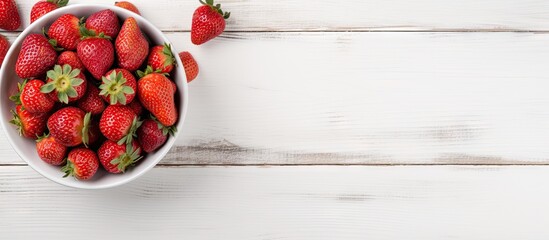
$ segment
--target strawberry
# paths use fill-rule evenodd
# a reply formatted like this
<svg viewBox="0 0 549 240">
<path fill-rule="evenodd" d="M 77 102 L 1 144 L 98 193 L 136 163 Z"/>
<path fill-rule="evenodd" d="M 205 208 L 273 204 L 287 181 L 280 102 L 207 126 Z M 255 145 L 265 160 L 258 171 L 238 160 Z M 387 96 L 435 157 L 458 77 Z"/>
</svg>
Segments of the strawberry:
<svg viewBox="0 0 549 240">
<path fill-rule="evenodd" d="M 80 31 L 80 20 L 75 15 L 69 14 L 65 14 L 60 17 L 55 21 L 53 22 L 48 30 L 48 36 L 53 39 L 57 46 L 65 49 L 66 50 L 76 50 L 78 43 L 81 41 L 82 35 Z"/>
<path fill-rule="evenodd" d="M 39 157 L 45 162 L 54 165 L 61 165 L 65 162 L 65 158 L 67 151 L 67 147 L 63 145 L 58 142 L 52 136 L 46 135 L 38 138 L 36 146 L 37 152 Z"/>
<path fill-rule="evenodd" d="M 10 31 L 13 31 L 19 28 L 21 24 L 21 21 L 17 6 L 14 0 L 0 0 L 0 28 Z"/>
<path fill-rule="evenodd" d="M 43 0 L 34 4 L 31 10 L 30 16 L 31 22 L 32 23 L 42 16 L 58 8 L 66 6 L 68 4 L 69 0 Z"/>
<path fill-rule="evenodd" d="M 70 151 L 67 158 L 67 164 L 60 170 L 66 173 L 63 177 L 72 176 L 79 180 L 87 180 L 93 177 L 97 171 L 99 166 L 99 161 L 97 156 L 95 152 L 89 149 L 85 148 L 75 148 Z"/>
<path fill-rule="evenodd" d="M 199 7 L 194 11 L 192 20 L 191 33 L 191 40 L 195 45 L 199 45 L 204 43 L 220 35 L 224 31 L 225 27 L 225 19 L 229 19 L 230 13 L 228 12 L 222 12 L 220 4 L 214 5 L 214 0 L 206 0 L 206 2 L 200 1 L 203 5 Z"/>
<path fill-rule="evenodd" d="M 173 126 L 177 120 L 177 108 L 176 110 L 173 91 L 173 87 L 170 80 L 165 75 L 152 72 L 152 68 L 149 66 L 145 72 L 138 71 L 138 75 L 142 78 L 138 82 L 137 92 L 139 99 L 143 106 L 155 116 L 158 120 L 161 123 L 165 126 Z"/>
<path fill-rule="evenodd" d="M 89 126 L 89 145 L 94 146 L 99 140 L 103 138 L 99 128 L 99 122 L 95 120 L 92 120 Z"/>
<path fill-rule="evenodd" d="M 85 111 L 85 112 L 89 112 L 93 115 L 97 115 L 101 114 L 104 110 L 106 106 L 105 102 L 104 102 L 99 94 L 99 89 L 95 86 L 89 82 L 88 83 L 87 90 L 85 94 L 77 103 L 77 107 Z"/>
<path fill-rule="evenodd" d="M 103 99 L 108 102 L 112 105 L 125 105 L 128 103 L 132 102 L 135 96 L 136 88 L 137 83 L 134 76 L 128 71 L 124 69 L 113 69 L 106 74 L 102 79 L 102 83 L 99 87 L 101 90 L 100 94 Z"/>
<path fill-rule="evenodd" d="M 172 52 L 170 45 L 165 43 L 164 45 L 159 45 L 152 48 L 148 58 L 147 64 L 151 66 L 155 70 L 157 70 L 162 73 L 169 73 L 173 70 L 175 63 L 175 59 Z"/>
<path fill-rule="evenodd" d="M 121 105 L 109 105 L 105 110 L 102 115 L 99 123 L 99 127 L 101 132 L 106 138 L 119 144 L 123 144 L 124 143 L 128 144 L 132 142 L 134 136 L 136 136 L 135 132 L 141 124 L 138 117 L 133 111 L 132 109 L 127 106 Z"/>
<path fill-rule="evenodd" d="M 85 23 L 85 27 L 89 30 L 93 31 L 97 34 L 102 33 L 106 36 L 108 36 L 114 39 L 117 35 L 120 29 L 119 21 L 117 15 L 111 10 L 107 9 L 95 13 L 89 16 Z"/>
<path fill-rule="evenodd" d="M 128 104 L 126 105 L 129 107 L 133 110 L 136 115 L 140 116 L 143 112 L 143 107 L 139 101 L 139 100 L 135 99 L 137 100 L 135 100 Z"/>
<path fill-rule="evenodd" d="M 143 121 L 141 126 L 137 132 L 137 138 L 142 147 L 143 151 L 149 153 L 154 151 L 163 145 L 167 140 L 169 134 L 173 136 L 177 128 L 173 127 L 166 127 L 157 121 L 153 119 L 147 119 Z"/>
<path fill-rule="evenodd" d="M 46 113 L 52 110 L 55 104 L 55 102 L 46 94 L 41 92 L 40 90 L 44 83 L 43 81 L 34 79 L 36 80 L 25 81 L 21 84 L 18 84 L 19 92 L 9 98 L 17 104 L 21 104 L 25 110 L 31 113 Z"/>
<path fill-rule="evenodd" d="M 119 36 L 116 38 L 115 45 L 118 62 L 120 67 L 132 72 L 138 69 L 146 59 L 149 52 L 149 44 L 140 29 L 136 20 L 132 17 L 128 17 L 124 22 L 119 33 Z"/>
<path fill-rule="evenodd" d="M 171 86 L 172 85 L 173 93 L 174 95 L 177 91 L 177 85 L 172 81 L 170 81 Z"/>
<path fill-rule="evenodd" d="M 16 64 L 16 72 L 19 77 L 24 79 L 28 78 L 39 77 L 45 74 L 47 70 L 54 66 L 56 60 L 57 54 L 54 48 L 42 34 L 31 34 L 26 36 L 22 44 Z"/>
<path fill-rule="evenodd" d="M 0 67 L 2 64 L 6 54 L 9 49 L 10 45 L 9 41 L 2 35 L 0 33 Z"/>
<path fill-rule="evenodd" d="M 97 151 L 100 162 L 107 171 L 111 173 L 121 173 L 125 171 L 128 167 L 134 164 L 142 158 L 140 155 L 141 153 L 141 148 L 137 142 L 138 141 L 133 141 L 132 144 L 126 145 L 127 144 L 119 145 L 115 142 L 108 140 L 106 140 Z"/>
<path fill-rule="evenodd" d="M 89 142 L 89 128 L 91 117 L 91 113 L 86 113 L 78 108 L 69 106 L 61 109 L 51 115 L 47 122 L 48 129 L 50 130 L 50 135 L 56 139 L 60 143 L 68 147 L 73 147 L 83 143 L 86 146 Z"/>
<path fill-rule="evenodd" d="M 27 138 L 37 139 L 39 136 L 43 135 L 46 129 L 46 125 L 47 115 L 46 113 L 31 113 L 23 109 L 22 105 L 17 105 L 15 112 L 12 109 L 13 119 L 9 122 L 17 126 L 19 134 Z"/>
<path fill-rule="evenodd" d="M 57 60 L 56 65 L 60 65 L 62 66 L 66 64 L 70 65 L 72 69 L 79 69 L 84 72 L 85 68 L 83 64 L 78 57 L 75 51 L 64 51 L 58 56 Z"/>
<path fill-rule="evenodd" d="M 66 104 L 73 102 L 83 97 L 86 91 L 87 86 L 86 79 L 83 73 L 78 69 L 72 69 L 70 65 L 67 64 L 63 66 L 55 65 L 54 70 L 47 71 L 47 83 L 41 87 L 41 93 L 50 93 L 50 97 L 55 100 Z"/>
<path fill-rule="evenodd" d="M 112 43 L 108 39 L 100 35 L 97 37 L 88 37 L 83 40 L 78 44 L 77 49 L 77 55 L 84 65 L 89 73 L 91 73 L 94 78 L 100 80 L 105 73 L 110 69 L 114 62 L 114 48 Z"/>
<path fill-rule="evenodd" d="M 140 15 L 140 13 L 136 6 L 133 4 L 129 2 L 125 1 L 120 1 L 122 2 L 115 2 L 115 6 L 117 6 L 133 12 L 139 15 Z"/>
<path fill-rule="evenodd" d="M 179 53 L 179 56 L 182 62 L 184 67 L 187 80 L 188 83 L 195 79 L 199 72 L 198 64 L 197 63 L 192 55 L 188 52 L 184 51 Z"/>
</svg>

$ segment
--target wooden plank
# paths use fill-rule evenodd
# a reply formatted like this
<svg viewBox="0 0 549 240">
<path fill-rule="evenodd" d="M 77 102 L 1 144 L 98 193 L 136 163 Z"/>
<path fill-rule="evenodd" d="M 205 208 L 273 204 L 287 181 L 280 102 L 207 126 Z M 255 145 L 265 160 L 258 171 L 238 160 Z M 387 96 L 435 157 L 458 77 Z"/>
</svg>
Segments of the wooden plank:
<svg viewBox="0 0 549 240">
<path fill-rule="evenodd" d="M 462 31 L 479 30 L 486 31 L 549 30 L 549 2 L 542 0 L 486 0 L 482 1 L 468 0 L 459 1 L 443 0 L 421 0 L 417 1 L 399 0 L 389 1 L 367 0 L 353 0 L 349 1 L 327 0 L 314 2 L 287 0 L 272 1 L 264 0 L 259 1 L 221 0 L 222 8 L 233 13 L 227 24 L 227 31 L 343 31 L 350 30 L 357 31 L 400 30 L 410 31 L 423 30 L 448 31 Z M 133 0 L 144 16 L 152 21 L 155 25 L 164 30 L 177 31 L 186 31 L 190 30 L 192 16 L 194 9 L 200 4 L 195 0 L 178 1 L 174 0 L 165 1 Z M 28 23 L 31 7 L 37 1 L 19 0 L 18 3 L 25 27 Z M 96 0 L 92 3 L 106 4 L 111 5 L 115 0 Z M 90 3 L 86 0 L 70 0 L 71 4 Z"/>
<path fill-rule="evenodd" d="M 549 181 L 548 167 L 348 167 L 273 167 L 269 168 L 243 167 L 169 168 L 154 169 L 136 182 L 110 190 L 90 191 L 72 189 L 58 185 L 43 178 L 27 167 L 0 167 L 0 235 L 7 239 L 68 239 L 76 236 L 80 239 L 199 239 L 316 239 L 427 239 L 540 239 L 548 235 L 549 189 L 543 183 Z"/>
<path fill-rule="evenodd" d="M 169 33 L 169 37 L 176 45 L 177 50 L 191 50 L 202 68 L 199 78 L 190 85 L 190 103 L 187 121 L 176 146 L 162 163 L 167 164 L 547 164 L 549 157 L 549 96 L 545 90 L 549 87 L 547 62 L 549 54 L 549 34 L 517 33 L 232 33 L 216 40 L 211 45 L 199 47 L 188 44 L 189 33 Z M 2 134 L 0 138 L 0 164 L 21 163 Z"/>
</svg>

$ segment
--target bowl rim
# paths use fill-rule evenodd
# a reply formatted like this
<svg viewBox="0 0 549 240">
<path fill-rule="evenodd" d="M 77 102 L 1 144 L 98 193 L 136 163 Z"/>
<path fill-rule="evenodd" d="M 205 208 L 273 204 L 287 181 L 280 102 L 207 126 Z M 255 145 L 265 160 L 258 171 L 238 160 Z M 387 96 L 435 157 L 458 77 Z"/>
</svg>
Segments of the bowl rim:
<svg viewBox="0 0 549 240">
<path fill-rule="evenodd" d="M 180 106 L 178 107 L 179 117 L 176 126 L 178 130 L 175 134 L 168 139 L 164 146 L 156 151 L 160 154 L 154 162 L 151 162 L 139 172 L 116 181 L 100 184 L 96 184 L 92 182 L 78 181 L 73 182 L 65 181 L 61 181 L 60 178 L 52 178 L 46 175 L 41 168 L 36 165 L 31 161 L 28 160 L 21 154 L 24 150 L 13 142 L 11 135 L 8 133 L 10 125 L 4 120 L 0 120 L 0 124 L 4 130 L 4 134 L 8 137 L 8 141 L 19 157 L 25 161 L 29 166 L 45 178 L 62 185 L 79 189 L 104 189 L 119 186 L 130 182 L 138 178 L 156 166 L 166 155 L 173 146 L 182 128 L 187 113 L 188 105 L 188 86 L 182 63 L 179 54 L 175 53 L 174 56 L 176 60 L 176 68 L 180 68 L 181 74 L 183 77 L 182 81 L 174 81 L 180 90 L 179 95 Z M 31 30 L 37 26 L 44 26 L 47 22 L 51 21 L 51 16 L 61 13 L 70 14 L 72 9 L 76 9 L 89 7 L 109 9 L 115 12 L 120 11 L 136 19 L 140 26 L 147 25 L 147 28 L 153 31 L 158 31 L 164 43 L 171 45 L 173 51 L 173 45 L 162 31 L 149 21 L 140 15 L 128 10 L 113 5 L 78 3 L 59 8 L 44 15 L 29 25 L 21 32 L 10 46 L 5 59 L 10 56 L 14 55 L 17 47 L 13 46 L 20 46 L 26 36 L 33 33 Z M 0 76 L 4 76 L 9 70 L 3 67 L 9 62 L 5 60 L 0 68 Z M 5 101 L 10 96 L 5 96 L 4 91 L 0 91 L 0 101 Z M 5 119 L 4 111 L 0 111 L 0 115 Z M 0 83 L 3 81 L 9 81 L 4 78 L 0 78 Z"/>
</svg>

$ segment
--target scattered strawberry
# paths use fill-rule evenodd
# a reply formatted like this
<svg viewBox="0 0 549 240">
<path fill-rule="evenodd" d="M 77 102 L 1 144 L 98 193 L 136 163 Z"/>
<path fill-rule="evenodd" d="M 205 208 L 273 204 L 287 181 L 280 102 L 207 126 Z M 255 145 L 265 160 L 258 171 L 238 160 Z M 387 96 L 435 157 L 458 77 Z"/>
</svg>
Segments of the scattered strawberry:
<svg viewBox="0 0 549 240">
<path fill-rule="evenodd" d="M 17 126 L 19 134 L 27 138 L 37 139 L 37 137 L 43 135 L 46 129 L 46 125 L 47 115 L 46 113 L 31 113 L 23 109 L 22 105 L 17 105 L 15 112 L 12 109 L 13 119 L 9 122 Z"/>
<path fill-rule="evenodd" d="M 86 91 L 87 86 L 86 79 L 83 73 L 78 69 L 72 69 L 70 65 L 67 64 L 63 66 L 55 65 L 54 70 L 47 71 L 47 83 L 41 87 L 41 93 L 50 93 L 50 97 L 55 100 L 66 104 L 71 103 L 83 97 Z"/>
<path fill-rule="evenodd" d="M 124 144 L 120 145 L 115 142 L 108 140 L 106 140 L 101 146 L 98 150 L 98 154 L 100 162 L 107 171 L 111 173 L 121 173 L 125 171 L 128 167 L 134 164 L 142 158 L 140 155 L 141 153 L 141 148 L 137 142 L 138 141 L 133 141 L 130 145 Z"/>
<path fill-rule="evenodd" d="M 90 15 L 86 21 L 85 26 L 88 30 L 95 31 L 93 32 L 97 34 L 102 33 L 106 36 L 108 36 L 115 39 L 120 29 L 119 20 L 115 13 L 111 10 L 107 9 L 108 10 L 103 10 Z"/>
<path fill-rule="evenodd" d="M 22 79 L 39 77 L 45 74 L 55 64 L 57 53 L 54 48 L 42 34 L 29 34 L 24 40 L 21 46 L 21 49 L 16 64 L 16 74 Z"/>
<path fill-rule="evenodd" d="M 100 34 L 98 37 L 88 37 L 83 40 L 78 44 L 77 49 L 77 55 L 84 65 L 89 73 L 91 73 L 94 78 L 98 80 L 102 79 L 102 76 L 110 69 L 114 62 L 114 48 L 112 43 L 106 38 Z"/>
<path fill-rule="evenodd" d="M 189 83 L 195 79 L 199 72 L 198 64 L 197 63 L 192 55 L 188 52 L 184 51 L 179 53 L 179 56 L 182 62 L 184 67 L 187 80 L 188 84 Z"/>
<path fill-rule="evenodd" d="M 149 44 L 140 29 L 136 20 L 132 17 L 128 17 L 124 22 L 119 33 L 119 35 L 116 39 L 115 44 L 116 52 L 119 66 L 127 70 L 132 72 L 138 69 L 143 63 L 147 57 L 149 52 Z"/>
<path fill-rule="evenodd" d="M 145 72 L 138 71 L 139 78 L 137 91 L 139 99 L 143 106 L 155 116 L 158 120 L 161 123 L 165 126 L 173 126 L 177 120 L 177 111 L 174 98 L 173 89 L 171 82 L 165 75 L 153 72 L 152 68 L 148 66 Z"/>
<path fill-rule="evenodd" d="M 69 0 L 43 0 L 34 4 L 34 5 L 31 10 L 30 16 L 31 22 L 32 23 L 42 16 L 58 8 L 66 6 L 68 4 Z"/>
<path fill-rule="evenodd" d="M 99 87 L 101 90 L 100 94 L 103 99 L 108 102 L 112 105 L 125 105 L 132 102 L 135 96 L 137 83 L 134 76 L 128 71 L 124 69 L 113 69 L 106 74 L 102 79 L 102 83 Z"/>
<path fill-rule="evenodd" d="M 54 165 L 61 165 L 65 162 L 65 158 L 67 151 L 67 147 L 63 145 L 58 142 L 52 136 L 46 135 L 38 138 L 36 146 L 37 152 L 39 157 L 45 162 Z"/>
<path fill-rule="evenodd" d="M 166 127 L 157 121 L 153 119 L 147 119 L 143 121 L 141 126 L 137 132 L 137 138 L 142 147 L 143 151 L 149 153 L 154 151 L 163 145 L 167 140 L 169 134 L 173 136 L 176 130 L 176 127 Z"/>
<path fill-rule="evenodd" d="M 225 27 L 225 19 L 229 18 L 230 14 L 229 12 L 222 12 L 220 4 L 214 5 L 214 0 L 206 0 L 206 2 L 199 0 L 203 5 L 196 9 L 193 15 L 191 30 L 191 40 L 195 45 L 199 45 L 204 43 L 220 35 L 224 31 Z"/>
<path fill-rule="evenodd" d="M 58 57 L 56 64 L 62 66 L 66 64 L 70 65 L 72 69 L 79 69 L 84 72 L 85 68 L 83 64 L 78 57 L 75 51 L 63 51 Z"/>
<path fill-rule="evenodd" d="M 99 161 L 97 155 L 92 150 L 85 148 L 75 148 L 69 152 L 67 159 L 67 164 L 60 170 L 66 173 L 65 174 L 64 177 L 73 176 L 77 179 L 82 180 L 88 180 L 94 176 L 99 166 Z"/>
<path fill-rule="evenodd" d="M 10 31 L 13 31 L 19 28 L 21 24 L 20 16 L 18 10 L 17 6 L 14 0 L 0 0 L 0 28 Z"/>
<path fill-rule="evenodd" d="M 121 105 L 109 105 L 105 110 L 102 115 L 99 123 L 99 127 L 101 132 L 106 138 L 119 144 L 127 144 L 131 143 L 136 135 L 135 134 L 141 123 L 138 116 L 134 113 L 132 109 L 127 106 Z"/>
<path fill-rule="evenodd" d="M 21 104 L 25 110 L 31 113 L 45 113 L 49 112 L 54 108 L 55 102 L 46 94 L 41 92 L 40 90 L 44 83 L 43 81 L 34 79 L 35 80 L 25 81 L 23 83 L 18 85 L 19 92 L 9 98 L 17 104 Z"/>
<path fill-rule="evenodd" d="M 0 67 L 2 64 L 6 54 L 9 49 L 10 45 L 9 41 L 4 36 L 0 34 Z"/>
<path fill-rule="evenodd" d="M 126 105 L 129 107 L 133 110 L 136 115 L 141 116 L 141 115 L 143 112 L 143 107 L 139 101 L 139 100 L 135 99 L 137 100 L 135 100 L 128 104 Z"/>
<path fill-rule="evenodd" d="M 65 14 L 60 17 L 55 21 L 53 22 L 48 30 L 48 35 L 54 42 L 58 46 L 67 50 L 76 50 L 78 43 L 81 41 L 82 35 L 80 31 L 80 20 L 75 16 L 71 14 Z"/>
<path fill-rule="evenodd" d="M 69 106 L 61 109 L 51 115 L 47 122 L 48 129 L 50 130 L 50 135 L 56 139 L 60 143 L 68 147 L 73 147 L 82 144 L 87 145 L 89 142 L 89 126 L 91 118 L 91 114 L 85 112 L 78 108 Z"/>
<path fill-rule="evenodd" d="M 129 2 L 125 1 L 121 1 L 119 2 L 115 2 L 115 6 L 117 6 L 133 12 L 139 15 L 140 15 L 140 13 L 136 6 L 133 4 Z"/>
<path fill-rule="evenodd" d="M 78 107 L 86 112 L 90 112 L 93 115 L 97 115 L 101 114 L 104 110 L 106 106 L 105 102 L 104 102 L 99 94 L 99 89 L 94 85 L 89 82 L 88 83 L 87 90 L 85 94 L 77 103 L 77 107 Z"/>
<path fill-rule="evenodd" d="M 175 65 L 175 59 L 172 52 L 170 44 L 166 44 L 162 45 L 154 46 L 151 50 L 148 60 L 147 64 L 153 68 L 153 70 L 158 71 L 161 73 L 170 73 L 173 69 Z"/>
</svg>

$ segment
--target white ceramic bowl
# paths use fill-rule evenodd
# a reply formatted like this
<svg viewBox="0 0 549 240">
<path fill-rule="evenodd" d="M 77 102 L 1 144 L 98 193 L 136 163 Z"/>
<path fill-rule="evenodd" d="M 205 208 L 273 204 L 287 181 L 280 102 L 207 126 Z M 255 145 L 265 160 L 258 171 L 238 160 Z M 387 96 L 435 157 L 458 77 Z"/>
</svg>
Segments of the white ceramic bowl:
<svg viewBox="0 0 549 240">
<path fill-rule="evenodd" d="M 154 167 L 168 152 L 174 143 L 177 136 L 169 137 L 168 142 L 155 152 L 148 155 L 135 166 L 121 174 L 110 174 L 100 168 L 95 177 L 88 181 L 79 181 L 71 177 L 63 178 L 63 174 L 59 167 L 50 165 L 42 161 L 37 155 L 34 140 L 21 137 L 14 126 L 9 123 L 12 118 L 10 111 L 16 106 L 7 98 L 17 91 L 17 83 L 23 81 L 14 73 L 15 65 L 24 37 L 32 33 L 42 33 L 42 27 L 47 27 L 63 14 L 73 14 L 79 17 L 88 16 L 98 11 L 109 9 L 113 10 L 122 21 L 130 16 L 136 19 L 141 29 L 147 36 L 152 44 L 157 45 L 164 43 L 170 43 L 163 33 L 143 17 L 132 12 L 115 6 L 92 4 L 75 4 L 60 8 L 45 15 L 33 23 L 22 32 L 12 45 L 5 58 L 0 73 L 0 104 L 1 124 L 11 145 L 22 159 L 43 176 L 55 182 L 71 187 L 87 189 L 96 189 L 109 188 L 130 182 Z M 176 103 L 178 107 L 179 119 L 176 126 L 181 131 L 188 104 L 187 92 L 188 88 L 183 66 L 178 54 L 174 52 L 177 64 L 171 77 L 176 83 L 178 87 L 178 93 L 176 97 Z"/>
</svg>

